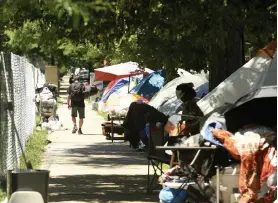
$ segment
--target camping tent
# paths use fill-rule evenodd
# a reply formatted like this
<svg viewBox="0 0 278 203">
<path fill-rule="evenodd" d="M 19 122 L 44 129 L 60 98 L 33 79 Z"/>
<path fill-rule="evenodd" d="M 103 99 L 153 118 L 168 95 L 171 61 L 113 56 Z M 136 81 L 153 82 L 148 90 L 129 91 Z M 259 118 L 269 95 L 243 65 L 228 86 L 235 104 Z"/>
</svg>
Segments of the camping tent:
<svg viewBox="0 0 278 203">
<path fill-rule="evenodd" d="M 110 81 L 118 79 L 127 77 L 132 76 L 143 74 L 148 74 L 153 72 L 153 71 L 147 68 L 146 68 L 143 70 L 140 69 L 138 64 L 134 62 L 126 62 L 128 63 L 123 63 L 115 65 L 95 69 L 95 81 Z"/>
<path fill-rule="evenodd" d="M 122 101 L 122 97 L 128 94 L 128 90 L 130 87 L 133 88 L 136 86 L 136 77 L 132 77 L 130 78 L 130 82 L 125 83 L 125 84 L 118 88 L 114 91 L 112 86 L 111 90 L 107 93 L 107 94 L 111 91 L 112 93 L 106 98 L 105 102 L 99 102 L 99 107 L 101 107 L 102 108 L 98 110 L 104 111 L 113 110 L 114 108 L 114 106 L 116 106 L 118 110 L 118 106 L 119 102 L 117 101 Z M 140 77 L 139 78 L 140 80 Z"/>
<path fill-rule="evenodd" d="M 129 80 L 129 78 L 121 78 L 123 79 L 119 79 L 111 88 L 106 94 L 104 94 L 100 101 L 105 103 L 111 94 L 115 92 L 126 84 L 128 84 Z"/>
<path fill-rule="evenodd" d="M 105 89 L 103 93 L 104 96 L 119 80 L 117 79 L 118 80 L 113 80 L 109 82 L 109 83 Z"/>
<path fill-rule="evenodd" d="M 277 45 L 276 41 L 273 41 L 263 49 L 258 52 L 257 56 L 253 58 L 236 71 L 214 89 L 202 99 L 198 103 L 198 105 L 205 115 L 222 106 L 226 103 L 235 103 L 238 99 L 247 94 L 257 89 L 262 86 L 277 85 L 277 54 L 275 54 L 276 49 Z"/>
<path fill-rule="evenodd" d="M 155 94 L 163 87 L 165 78 L 165 71 L 163 70 L 159 70 L 148 75 L 142 79 L 138 85 L 133 88 L 130 92 L 141 96 L 149 100 L 151 99 L 154 94 Z"/>
<path fill-rule="evenodd" d="M 179 106 L 180 106 L 182 102 L 176 97 L 176 88 L 179 84 L 192 82 L 194 85 L 195 90 L 198 90 L 197 95 L 197 97 L 201 97 L 204 93 L 207 93 L 208 87 L 208 81 L 204 78 L 199 76 L 191 75 L 182 76 L 175 79 L 166 84 L 150 101 L 149 104 L 150 105 L 157 109 L 161 112 L 167 115 L 174 114 Z M 202 89 L 200 87 L 203 85 Z"/>
<path fill-rule="evenodd" d="M 111 95 L 111 100 L 109 97 L 109 100 L 107 102 L 107 111 L 111 112 L 112 113 L 120 113 L 121 111 L 126 109 L 127 110 L 132 102 L 139 101 L 146 103 L 149 101 L 143 97 L 139 95 L 130 93 L 131 94 L 122 94 L 124 95 L 115 94 Z"/>
</svg>

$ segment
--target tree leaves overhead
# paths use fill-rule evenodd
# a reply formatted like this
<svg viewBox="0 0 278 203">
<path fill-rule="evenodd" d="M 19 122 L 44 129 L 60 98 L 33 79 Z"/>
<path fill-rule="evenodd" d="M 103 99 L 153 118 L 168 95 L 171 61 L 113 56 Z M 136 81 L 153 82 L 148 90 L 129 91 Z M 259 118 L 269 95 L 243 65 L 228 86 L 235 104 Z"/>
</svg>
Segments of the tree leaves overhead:
<svg viewBox="0 0 278 203">
<path fill-rule="evenodd" d="M 234 32 L 241 31 L 244 35 L 246 53 L 251 54 L 269 42 L 270 38 L 276 38 L 276 1 L 272 0 L 263 1 L 259 0 L 225 0 L 221 1 L 205 0 L 194 1 L 190 0 L 12 0 L 5 0 L 0 5 L 0 11 L 4 14 L 0 21 L 0 39 L 1 49 L 7 49 L 14 52 L 30 56 L 39 55 L 49 62 L 54 57 L 57 64 L 63 66 L 83 65 L 89 67 L 98 67 L 104 58 L 109 58 L 113 64 L 128 61 L 135 61 L 146 67 L 154 69 L 165 67 L 170 79 L 176 68 L 199 71 L 210 67 L 213 47 L 222 52 L 222 56 L 228 56 L 227 50 L 235 43 L 230 40 Z M 221 63 L 228 59 L 220 61 L 217 68 L 221 68 Z M 227 76 L 229 71 L 222 76 Z"/>
</svg>

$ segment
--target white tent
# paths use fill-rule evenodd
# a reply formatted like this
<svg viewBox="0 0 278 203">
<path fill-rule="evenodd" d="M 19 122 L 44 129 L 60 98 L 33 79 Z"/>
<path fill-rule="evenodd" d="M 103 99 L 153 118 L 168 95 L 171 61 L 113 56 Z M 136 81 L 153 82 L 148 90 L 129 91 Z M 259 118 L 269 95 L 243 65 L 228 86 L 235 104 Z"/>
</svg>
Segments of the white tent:
<svg viewBox="0 0 278 203">
<path fill-rule="evenodd" d="M 165 114 L 165 115 L 169 115 L 175 113 L 177 109 L 180 105 L 182 103 L 176 96 L 176 88 L 179 84 L 192 82 L 194 84 L 194 88 L 196 89 L 204 84 L 208 82 L 205 78 L 198 76 L 186 74 L 185 76 L 182 76 L 175 79 L 166 84 L 150 101 L 148 104 L 159 110 L 161 112 Z"/>
<path fill-rule="evenodd" d="M 214 89 L 202 99 L 198 103 L 198 105 L 205 115 L 222 106 L 226 103 L 235 103 L 238 99 L 262 86 L 277 85 L 277 54 L 275 54 L 273 58 L 261 53 L 253 58 L 248 62 L 236 71 Z"/>
</svg>

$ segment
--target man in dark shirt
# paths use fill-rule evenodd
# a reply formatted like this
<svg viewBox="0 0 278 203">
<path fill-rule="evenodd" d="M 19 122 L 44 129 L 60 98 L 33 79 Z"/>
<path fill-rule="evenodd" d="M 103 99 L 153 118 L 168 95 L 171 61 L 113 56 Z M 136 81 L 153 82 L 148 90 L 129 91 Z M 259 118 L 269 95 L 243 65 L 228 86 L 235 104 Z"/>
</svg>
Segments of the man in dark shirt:
<svg viewBox="0 0 278 203">
<path fill-rule="evenodd" d="M 69 94 L 67 100 L 68 108 L 70 109 L 71 107 L 71 111 L 72 121 L 74 125 L 72 133 L 76 133 L 78 131 L 78 134 L 83 134 L 82 131 L 83 121 L 85 117 L 85 107 L 84 96 L 83 92 L 85 91 L 84 86 L 84 85 L 80 83 L 80 79 L 81 78 L 77 77 L 73 80 L 75 81 L 70 85 L 68 92 Z M 73 93 L 75 87 L 78 87 L 79 85 L 82 89 L 82 90 L 79 94 Z M 79 129 L 78 129 L 77 128 L 76 121 L 77 113 L 79 116 Z M 72 97 L 78 97 L 77 99 Z"/>
<path fill-rule="evenodd" d="M 72 72 L 69 79 L 69 84 L 72 84 L 74 81 L 74 74 Z"/>
</svg>

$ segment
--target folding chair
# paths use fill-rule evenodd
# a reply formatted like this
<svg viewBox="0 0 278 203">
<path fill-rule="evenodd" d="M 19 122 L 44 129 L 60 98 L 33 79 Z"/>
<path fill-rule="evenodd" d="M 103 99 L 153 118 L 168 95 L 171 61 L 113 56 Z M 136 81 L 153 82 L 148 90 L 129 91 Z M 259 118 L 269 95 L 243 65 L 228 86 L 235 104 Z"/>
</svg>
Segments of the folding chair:
<svg viewBox="0 0 278 203">
<path fill-rule="evenodd" d="M 146 125 L 151 125 L 146 129 L 149 129 L 148 138 L 148 148 L 147 152 L 148 166 L 148 178 L 147 193 L 148 193 L 152 192 L 154 183 L 158 180 L 159 176 L 163 175 L 163 171 L 162 169 L 163 163 L 170 165 L 172 165 L 172 161 L 171 157 L 166 155 L 164 151 L 158 150 L 156 150 L 156 146 L 161 146 L 165 144 L 164 131 L 164 126 L 162 125 L 158 127 L 148 124 Z M 154 173 L 152 175 L 150 169 L 152 168 Z"/>
<path fill-rule="evenodd" d="M 187 190 L 188 194 L 194 202 L 198 203 L 201 202 L 215 202 L 210 200 L 211 196 L 207 196 L 212 192 L 209 191 L 214 191 L 219 192 L 219 183 L 217 183 L 217 189 L 215 190 L 210 186 L 209 182 L 209 178 L 208 178 L 206 173 L 203 173 L 202 167 L 204 163 L 206 163 L 208 167 L 212 167 L 213 159 L 215 151 L 216 148 L 211 147 L 212 152 L 211 153 L 207 153 L 209 148 L 203 147 L 198 147 L 193 151 L 197 151 L 192 161 L 188 162 L 187 161 L 180 164 L 185 169 L 187 178 L 180 186 L 179 188 L 180 190 L 185 189 Z M 216 194 L 217 202 L 219 202 L 219 194 Z M 219 177 L 219 170 L 220 169 L 216 168 L 216 172 Z M 189 149 L 190 151 L 190 147 L 188 147 Z"/>
</svg>

